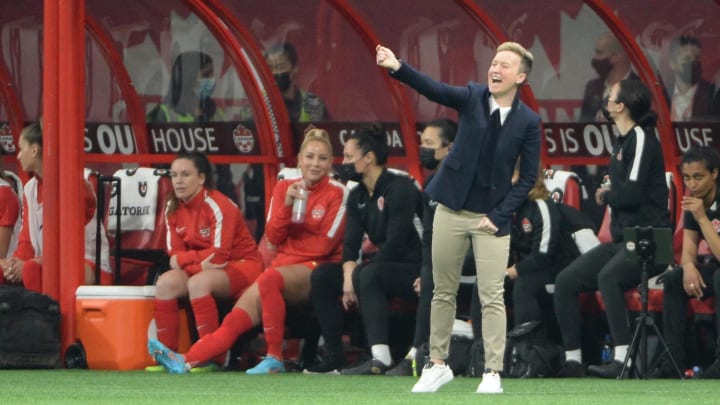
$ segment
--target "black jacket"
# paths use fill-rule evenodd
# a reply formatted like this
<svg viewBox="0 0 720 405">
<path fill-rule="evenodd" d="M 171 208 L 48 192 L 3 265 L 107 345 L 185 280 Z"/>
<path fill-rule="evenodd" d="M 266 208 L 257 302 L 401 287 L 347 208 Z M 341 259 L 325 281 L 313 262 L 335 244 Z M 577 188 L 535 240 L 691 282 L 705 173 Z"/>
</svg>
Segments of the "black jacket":
<svg viewBox="0 0 720 405">
<path fill-rule="evenodd" d="M 642 226 L 671 227 L 668 205 L 668 188 L 666 182 L 664 161 L 660 144 L 655 135 L 644 130 L 640 126 L 635 126 L 626 134 L 618 137 L 614 146 L 608 169 L 612 186 L 604 198 L 611 208 L 611 233 L 614 243 L 623 242 L 623 231 L 624 227 Z"/>
<path fill-rule="evenodd" d="M 527 200 L 514 216 L 512 227 L 510 252 L 519 275 L 541 271 L 549 271 L 553 274 L 556 274 L 572 261 L 579 256 L 579 252 L 569 230 L 577 225 L 571 224 L 563 224 L 564 218 L 560 209 L 562 204 L 556 204 L 551 198 L 544 200 Z M 561 208 L 573 209 L 567 206 Z"/>
<path fill-rule="evenodd" d="M 346 230 L 343 248 L 342 262 L 358 260 L 364 234 L 367 233 L 369 240 L 380 250 L 369 260 L 374 261 L 387 261 L 420 262 L 422 254 L 420 238 L 414 223 L 415 217 L 422 212 L 421 193 L 409 177 L 391 173 L 385 168 L 375 184 L 374 194 L 370 196 L 364 184 L 360 183 L 350 191 L 346 206 Z"/>
</svg>

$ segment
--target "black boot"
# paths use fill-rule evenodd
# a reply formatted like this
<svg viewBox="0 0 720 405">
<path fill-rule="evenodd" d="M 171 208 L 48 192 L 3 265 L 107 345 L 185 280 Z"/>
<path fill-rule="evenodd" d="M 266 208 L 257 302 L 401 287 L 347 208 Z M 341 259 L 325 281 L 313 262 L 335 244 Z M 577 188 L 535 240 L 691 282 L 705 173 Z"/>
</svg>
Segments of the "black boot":
<svg viewBox="0 0 720 405">
<path fill-rule="evenodd" d="M 588 375 L 604 378 L 618 378 L 623 368 L 623 363 L 619 361 L 615 360 L 610 363 L 601 365 L 590 365 L 587 370 Z"/>
</svg>

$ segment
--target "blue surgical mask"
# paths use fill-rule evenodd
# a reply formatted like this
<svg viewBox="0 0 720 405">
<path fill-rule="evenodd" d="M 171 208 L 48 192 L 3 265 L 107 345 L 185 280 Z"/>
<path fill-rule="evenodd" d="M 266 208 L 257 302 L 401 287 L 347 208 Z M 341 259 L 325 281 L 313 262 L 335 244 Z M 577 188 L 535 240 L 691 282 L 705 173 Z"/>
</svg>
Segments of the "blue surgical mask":
<svg viewBox="0 0 720 405">
<path fill-rule="evenodd" d="M 215 88 L 216 83 L 214 78 L 201 78 L 198 83 L 198 85 L 196 88 L 196 95 L 200 98 L 210 98 Z"/>
</svg>

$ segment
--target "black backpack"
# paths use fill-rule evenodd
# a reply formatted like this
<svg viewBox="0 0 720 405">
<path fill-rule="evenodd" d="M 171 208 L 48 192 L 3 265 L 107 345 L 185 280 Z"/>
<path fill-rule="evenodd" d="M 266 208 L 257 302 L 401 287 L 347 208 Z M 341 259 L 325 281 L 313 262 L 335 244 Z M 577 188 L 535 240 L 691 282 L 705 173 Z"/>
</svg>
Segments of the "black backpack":
<svg viewBox="0 0 720 405">
<path fill-rule="evenodd" d="M 556 376 L 562 365 L 563 348 L 555 343 L 549 338 L 541 322 L 537 321 L 530 321 L 517 326 L 508 333 L 504 363 L 505 376 L 513 378 L 536 378 Z"/>
<path fill-rule="evenodd" d="M 473 340 L 468 337 L 460 335 L 451 335 L 448 357 L 445 361 L 452 370 L 455 376 L 464 375 L 468 369 L 470 362 L 470 353 Z M 423 367 L 429 359 L 429 350 L 428 343 L 425 343 L 417 350 L 414 364 L 415 368 L 414 372 L 418 375 L 421 375 Z"/>
<path fill-rule="evenodd" d="M 470 352 L 469 363 L 465 375 L 469 377 L 480 377 L 483 375 L 485 368 L 484 343 L 482 338 L 473 340 L 472 344 L 470 348 Z"/>
<path fill-rule="evenodd" d="M 60 364 L 60 309 L 57 301 L 48 296 L 16 286 L 0 285 L 0 368 L 57 368 Z"/>
</svg>

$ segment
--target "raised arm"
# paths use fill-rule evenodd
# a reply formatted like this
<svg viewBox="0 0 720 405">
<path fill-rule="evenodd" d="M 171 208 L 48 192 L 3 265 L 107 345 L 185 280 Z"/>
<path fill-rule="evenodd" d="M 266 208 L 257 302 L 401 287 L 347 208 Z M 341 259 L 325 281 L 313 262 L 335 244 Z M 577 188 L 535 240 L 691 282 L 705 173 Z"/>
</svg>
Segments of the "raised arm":
<svg viewBox="0 0 720 405">
<path fill-rule="evenodd" d="M 376 62 L 378 66 L 383 67 L 387 69 L 392 71 L 396 71 L 400 69 L 401 63 L 396 57 L 394 53 L 388 48 L 384 47 L 380 45 L 376 45 Z"/>
<path fill-rule="evenodd" d="M 470 91 L 468 86 L 453 86 L 438 81 L 418 71 L 407 64 L 399 61 L 391 50 L 378 44 L 376 50 L 376 64 L 389 70 L 392 77 L 408 85 L 427 98 L 432 101 L 458 110 L 462 109 L 470 99 Z"/>
</svg>

